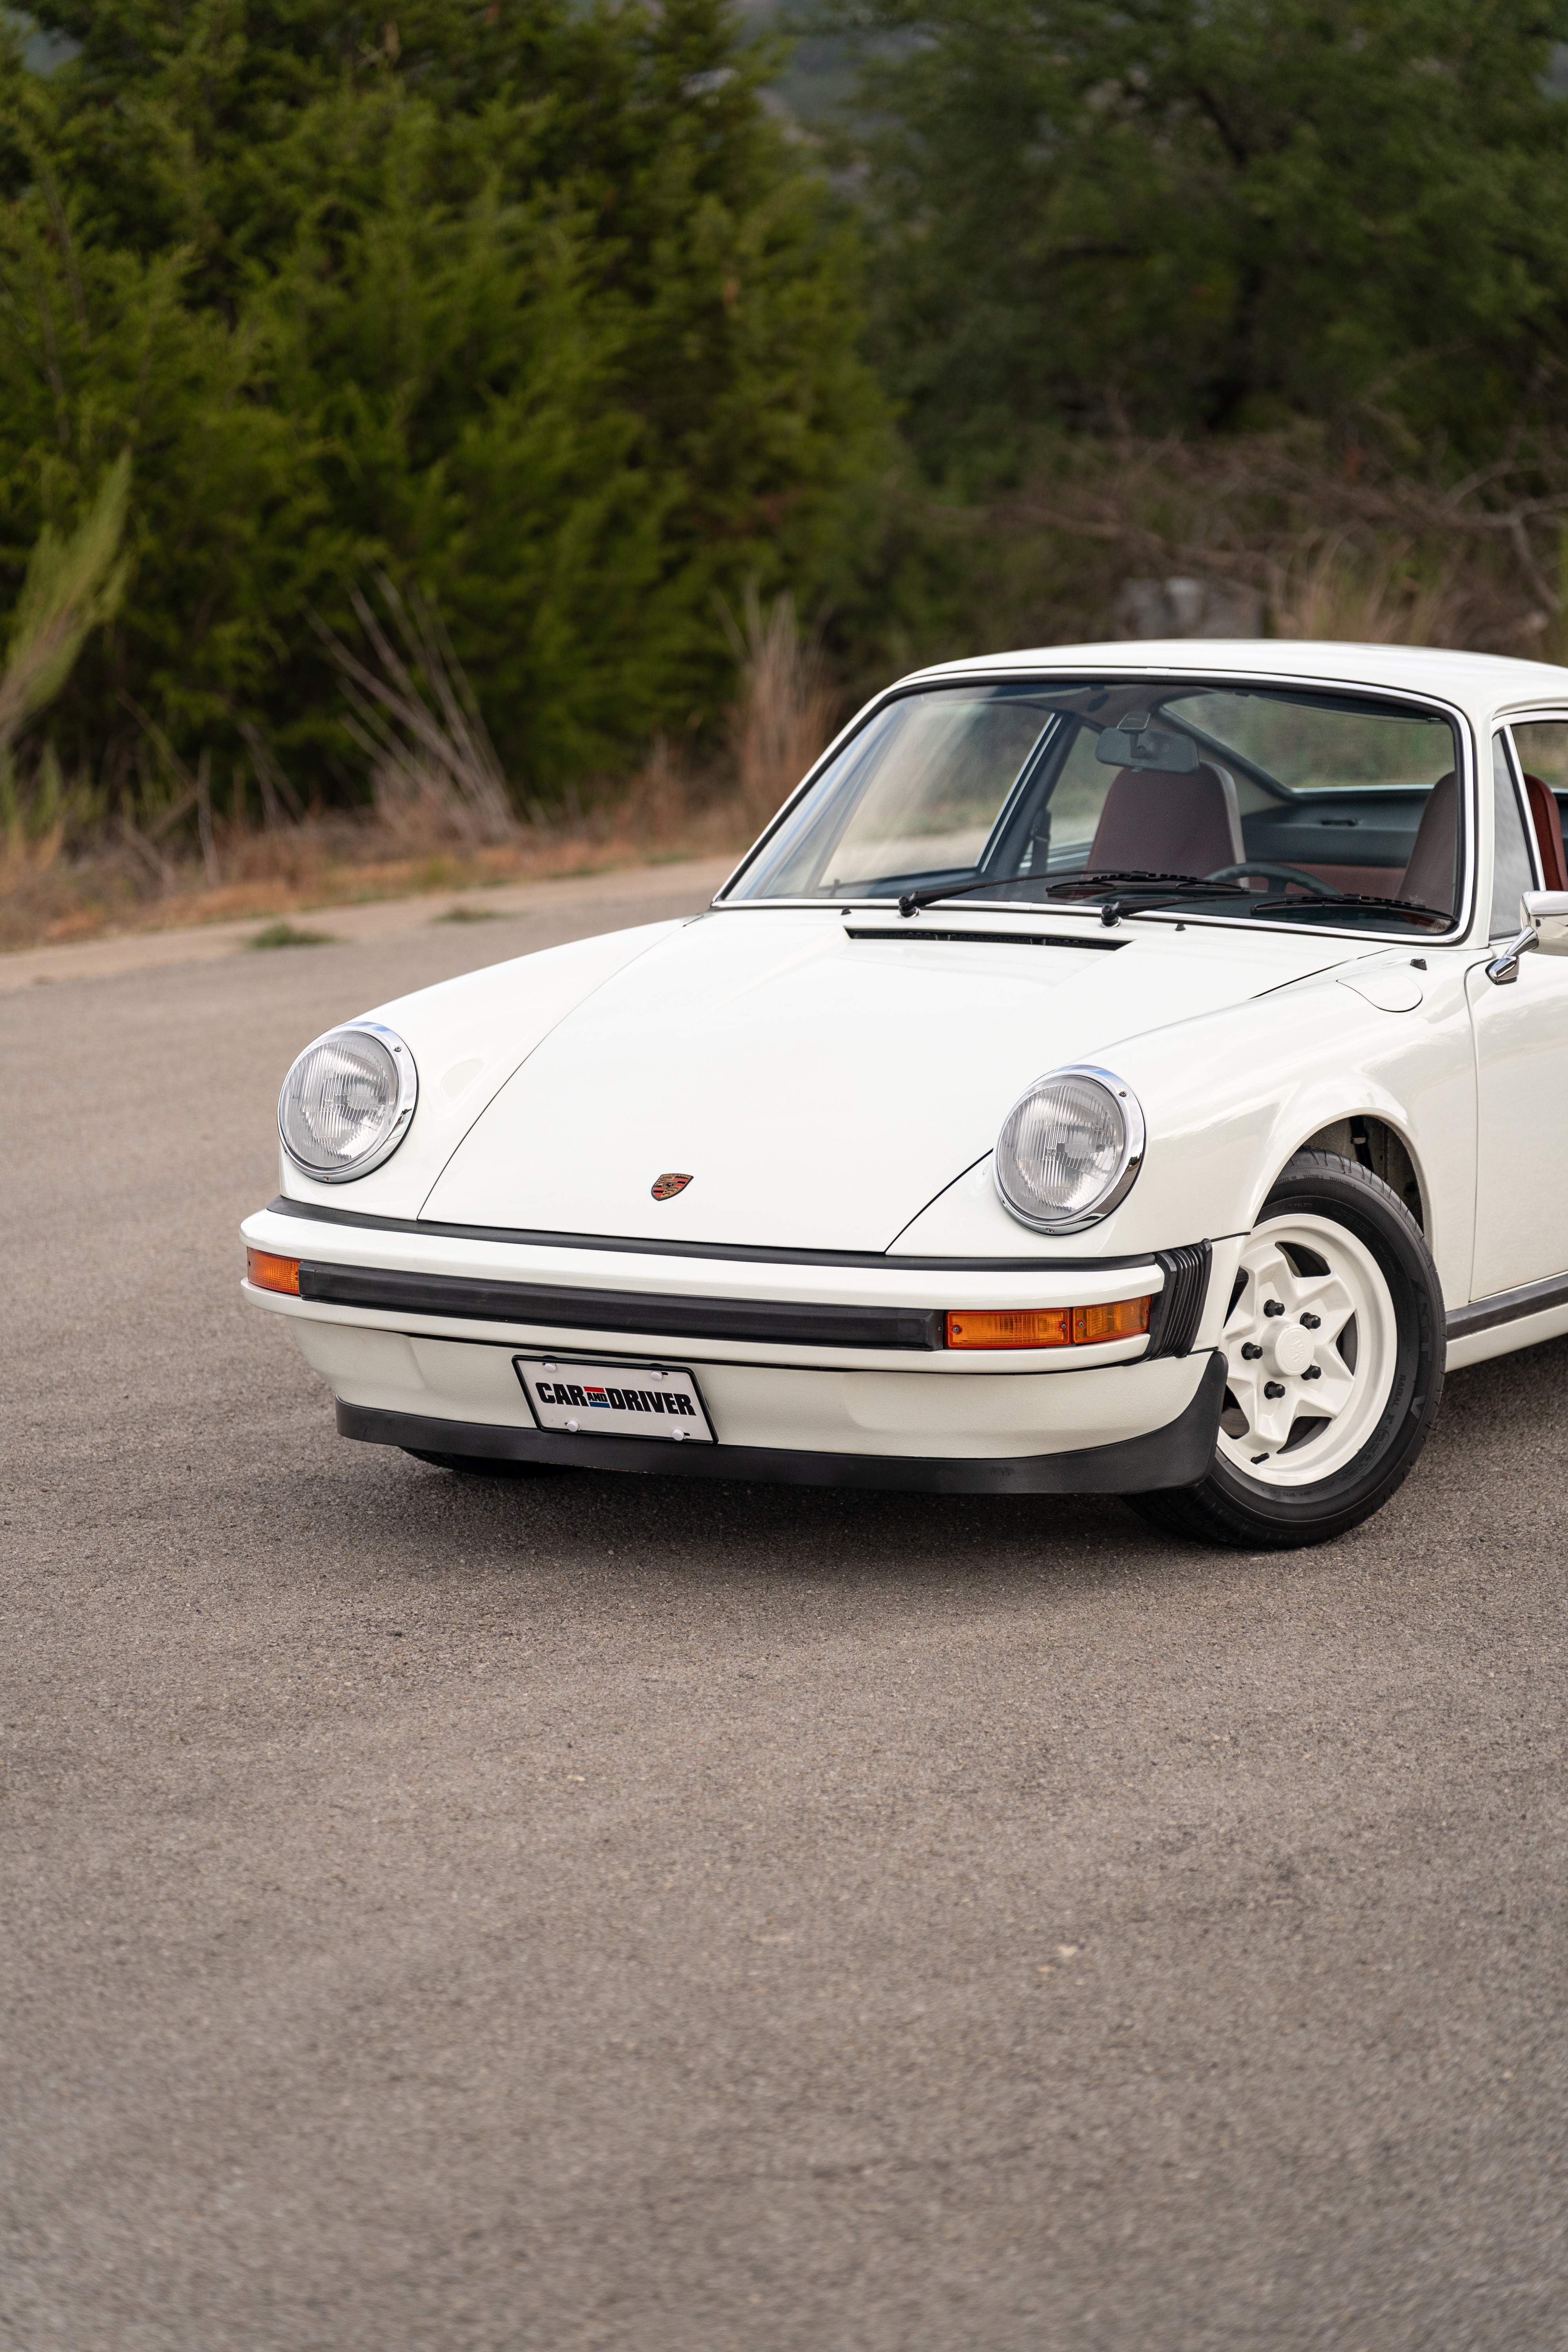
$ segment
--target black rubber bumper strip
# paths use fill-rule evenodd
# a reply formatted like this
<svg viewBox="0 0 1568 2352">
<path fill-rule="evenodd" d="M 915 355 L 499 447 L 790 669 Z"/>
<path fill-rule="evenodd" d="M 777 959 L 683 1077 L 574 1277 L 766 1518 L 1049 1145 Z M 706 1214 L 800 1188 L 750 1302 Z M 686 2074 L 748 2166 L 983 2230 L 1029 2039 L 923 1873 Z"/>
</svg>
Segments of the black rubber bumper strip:
<svg viewBox="0 0 1568 2352">
<path fill-rule="evenodd" d="M 1449 1310 L 1446 1318 L 1446 1334 L 1448 1343 L 1568 1305 L 1568 1276 L 1558 1275 Z"/>
<path fill-rule="evenodd" d="M 938 1310 L 858 1306 L 794 1305 L 706 1297 L 684 1297 L 361 1268 L 304 1260 L 300 1266 L 300 1297 L 304 1300 L 383 1311 L 527 1326 L 643 1333 L 679 1339 L 717 1339 L 752 1343 L 931 1351 L 943 1346 L 943 1317 Z"/>
<path fill-rule="evenodd" d="M 345 1437 L 428 1453 L 657 1475 L 947 1494 L 1120 1494 L 1154 1492 L 1193 1485 L 1207 1474 L 1215 1450 L 1227 1369 L 1224 1356 L 1210 1354 L 1192 1403 L 1161 1430 L 1118 1443 L 1048 1455 L 967 1460 L 855 1454 L 573 1434 L 465 1423 L 337 1402 L 337 1429 Z"/>
<path fill-rule="evenodd" d="M 1152 1299 L 1146 1360 L 1160 1357 L 1185 1357 L 1193 1351 L 1205 1304 L 1212 1265 L 1212 1246 L 1206 1239 L 1200 1244 L 1156 1253 L 1156 1260 L 1164 1276 L 1164 1286 Z"/>
</svg>

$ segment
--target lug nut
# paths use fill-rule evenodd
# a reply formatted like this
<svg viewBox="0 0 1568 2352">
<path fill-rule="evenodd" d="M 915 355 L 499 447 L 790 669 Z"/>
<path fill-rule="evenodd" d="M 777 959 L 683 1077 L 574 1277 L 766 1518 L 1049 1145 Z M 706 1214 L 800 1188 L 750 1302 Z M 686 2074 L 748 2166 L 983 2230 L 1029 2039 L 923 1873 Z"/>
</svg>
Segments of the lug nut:
<svg viewBox="0 0 1568 2352">
<path fill-rule="evenodd" d="M 1286 1392 L 1284 1383 L 1270 1381 L 1264 1383 L 1264 1394 L 1266 1399 L 1276 1400 L 1283 1397 Z"/>
<path fill-rule="evenodd" d="M 1307 1328 L 1314 1330 L 1321 1328 L 1321 1318 L 1314 1314 L 1304 1312 L 1300 1318 L 1302 1326 Z"/>
<path fill-rule="evenodd" d="M 1265 1301 L 1263 1310 L 1266 1318 L 1281 1317 L 1285 1311 L 1284 1306 L 1280 1301 L 1270 1299 Z"/>
<path fill-rule="evenodd" d="M 1321 1378 L 1321 1368 L 1315 1364 L 1306 1367 L 1301 1377 L 1306 1380 L 1317 1380 Z"/>
<path fill-rule="evenodd" d="M 1263 1351 L 1261 1346 L 1256 1343 L 1248 1342 L 1243 1344 L 1240 1353 L 1245 1360 L 1257 1360 L 1260 1359 Z"/>
</svg>

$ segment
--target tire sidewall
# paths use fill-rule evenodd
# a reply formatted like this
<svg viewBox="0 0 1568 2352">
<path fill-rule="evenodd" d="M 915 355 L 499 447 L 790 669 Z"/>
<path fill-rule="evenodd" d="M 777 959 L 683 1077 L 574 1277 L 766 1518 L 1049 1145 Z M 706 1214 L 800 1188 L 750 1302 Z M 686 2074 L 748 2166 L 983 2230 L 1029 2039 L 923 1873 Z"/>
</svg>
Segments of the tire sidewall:
<svg viewBox="0 0 1568 2352">
<path fill-rule="evenodd" d="M 1352 1460 L 1312 1486 L 1285 1489 L 1250 1479 L 1219 1452 L 1197 1493 L 1234 1521 L 1245 1518 L 1269 1540 L 1319 1540 L 1369 1516 L 1395 1490 L 1415 1461 L 1435 1418 L 1442 1388 L 1446 1350 L 1443 1306 L 1436 1268 L 1420 1229 L 1392 1191 L 1370 1172 L 1329 1154 L 1311 1152 L 1289 1162 L 1258 1212 L 1258 1226 L 1284 1214 L 1314 1215 L 1340 1224 L 1369 1249 L 1387 1284 L 1395 1318 L 1394 1372 L 1389 1394 L 1374 1428 Z"/>
</svg>

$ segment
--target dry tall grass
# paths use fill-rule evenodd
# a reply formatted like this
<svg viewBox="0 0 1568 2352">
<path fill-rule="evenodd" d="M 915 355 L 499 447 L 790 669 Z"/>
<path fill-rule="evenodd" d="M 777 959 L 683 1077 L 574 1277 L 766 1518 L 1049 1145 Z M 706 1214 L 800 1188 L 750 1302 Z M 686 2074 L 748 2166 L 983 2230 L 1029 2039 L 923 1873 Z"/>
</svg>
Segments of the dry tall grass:
<svg viewBox="0 0 1568 2352">
<path fill-rule="evenodd" d="M 1362 644 L 1460 646 L 1473 614 L 1473 592 L 1468 589 L 1455 558 L 1438 558 L 1434 567 L 1422 570 L 1415 547 L 1406 540 L 1367 551 L 1333 538 L 1301 551 L 1279 568 L 1271 583 L 1269 602 L 1274 635 L 1283 638 Z"/>
<path fill-rule="evenodd" d="M 630 781 L 604 786 L 567 818 L 519 821 L 473 695 L 431 605 L 377 581 L 383 613 L 359 599 L 368 658 L 322 631 L 343 671 L 351 705 L 347 725 L 369 760 L 374 804 L 361 813 L 305 813 L 271 750 L 253 730 L 246 736 L 263 818 L 258 827 L 244 814 L 249 793 L 236 792 L 236 814 L 213 811 L 205 754 L 192 775 L 150 718 L 139 714 L 170 797 L 139 825 L 121 809 L 111 826 L 71 832 L 42 788 L 58 772 L 46 754 L 21 825 L 0 838 L 0 948 L 89 936 L 102 930 L 288 913 L 340 900 L 563 875 L 689 856 L 737 853 L 795 783 L 824 742 L 831 713 L 816 646 L 802 647 L 786 599 L 765 614 L 751 600 L 746 696 L 735 718 L 737 761 L 746 780 L 680 766 L 661 737 Z M 195 815 L 195 840 L 178 835 Z"/>
<path fill-rule="evenodd" d="M 726 609 L 724 618 L 739 666 L 742 691 L 730 729 L 740 800 L 754 831 L 761 831 L 818 758 L 834 732 L 837 698 L 826 665 L 819 634 L 801 632 L 792 596 L 782 593 L 764 609 L 754 583 L 748 586 L 738 622 Z"/>
<path fill-rule="evenodd" d="M 352 603 L 375 658 L 368 664 L 318 620 L 317 629 L 338 664 L 352 715 L 343 721 L 347 732 L 368 756 L 374 808 L 391 837 L 413 844 L 445 837 L 470 850 L 513 841 L 519 829 L 505 778 L 475 697 L 434 604 L 414 589 L 405 601 L 387 574 L 374 578 L 390 628 L 363 593 L 355 591 Z"/>
<path fill-rule="evenodd" d="M 677 779 L 650 803 L 633 787 L 557 825 L 520 829 L 511 843 L 469 849 L 453 842 L 445 808 L 437 812 L 435 836 L 420 839 L 408 820 L 393 834 L 375 814 L 307 817 L 269 829 L 214 818 L 213 845 L 220 879 L 213 885 L 198 844 L 190 842 L 152 862 L 118 835 L 77 854 L 61 854 L 58 841 L 37 843 L 27 862 L 6 868 L 0 851 L 0 950 L 96 937 L 105 932 L 164 929 L 252 916 L 282 916 L 340 903 L 589 873 L 685 857 L 738 855 L 752 833 L 734 796 Z"/>
</svg>

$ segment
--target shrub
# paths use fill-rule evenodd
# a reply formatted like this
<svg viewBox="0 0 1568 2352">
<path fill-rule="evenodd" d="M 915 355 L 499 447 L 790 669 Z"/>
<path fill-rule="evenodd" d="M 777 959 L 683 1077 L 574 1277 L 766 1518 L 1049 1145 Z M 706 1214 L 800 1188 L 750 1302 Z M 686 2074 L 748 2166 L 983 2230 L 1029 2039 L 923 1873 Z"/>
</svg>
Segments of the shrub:
<svg viewBox="0 0 1568 2352">
<path fill-rule="evenodd" d="M 25 71 L 15 37 L 0 45 L 0 601 L 45 527 L 69 527 L 124 446 L 136 456 L 127 539 L 132 582 L 119 617 L 85 655 L 53 720 L 65 764 L 98 774 L 110 798 L 157 782 L 157 733 L 188 764 L 206 746 L 220 798 L 258 744 L 300 800 L 363 795 L 362 765 L 341 725 L 338 670 L 310 616 L 346 641 L 358 630 L 353 597 L 377 567 L 438 608 L 516 793 L 548 800 L 667 730 L 686 737 L 718 719 L 730 692 L 730 663 L 713 602 L 751 577 L 819 602 L 854 568 L 854 506 L 886 446 L 883 406 L 858 352 L 858 248 L 816 169 L 760 102 L 765 54 L 744 46 L 722 1 L 417 0 L 391 24 L 319 0 L 224 0 L 186 11 L 149 0 L 37 0 L 36 18 L 81 46 L 47 80 Z"/>
</svg>

